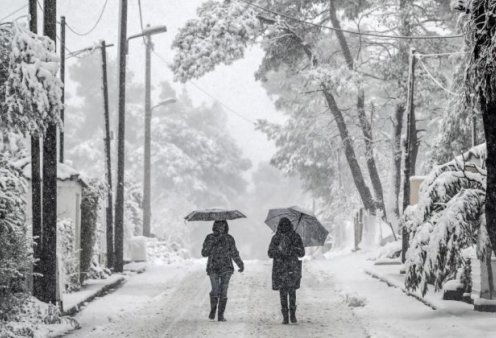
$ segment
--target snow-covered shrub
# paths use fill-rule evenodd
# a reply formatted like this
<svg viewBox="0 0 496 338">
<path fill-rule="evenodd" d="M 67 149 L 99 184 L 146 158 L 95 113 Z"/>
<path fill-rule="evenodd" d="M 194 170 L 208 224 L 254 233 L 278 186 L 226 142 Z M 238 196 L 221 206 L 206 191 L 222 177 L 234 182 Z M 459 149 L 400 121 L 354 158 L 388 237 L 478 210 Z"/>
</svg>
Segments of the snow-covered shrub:
<svg viewBox="0 0 496 338">
<path fill-rule="evenodd" d="M 125 236 L 126 237 L 130 234 L 129 238 L 133 236 L 138 236 L 143 234 L 143 199 L 142 192 L 143 190 L 142 185 L 135 183 L 126 184 L 125 194 L 124 213 L 126 233 Z"/>
<path fill-rule="evenodd" d="M 0 120 L 2 127 L 10 131 L 22 134 L 37 132 L 43 133 L 49 123 L 59 123 L 59 112 L 61 108 L 62 83 L 57 76 L 59 61 L 53 41 L 46 37 L 32 33 L 25 24 L 14 23 L 10 25 L 1 27 L 0 34 L 3 43 L 0 47 L 2 51 L 0 55 L 5 55 L 6 50 L 10 51 L 8 67 L 2 66 L 2 70 L 6 71 L 7 77 L 0 87 L 3 99 L 0 104 L 1 109 Z M 4 61 L 2 56 L 0 61 Z"/>
<path fill-rule="evenodd" d="M 391 259 L 400 257 L 402 249 L 402 243 L 401 239 L 396 241 L 390 242 L 379 248 L 376 253 L 374 258 L 378 260 L 381 259 Z"/>
<path fill-rule="evenodd" d="M 33 297 L 29 297 L 25 296 L 20 303 L 16 314 L 5 320 L 0 319 L 0 338 L 41 337 L 46 337 L 64 333 L 72 329 L 76 329 L 80 328 L 79 323 L 71 317 L 61 316 L 60 312 L 57 307 L 51 304 L 43 303 Z"/>
<path fill-rule="evenodd" d="M 26 190 L 26 182 L 19 170 L 9 164 L 4 155 L 0 153 L 0 320 L 9 315 L 10 311 L 15 311 L 23 297 L 18 295 L 27 292 L 27 281 L 33 261 L 31 242 L 27 233 L 25 211 L 26 207 L 26 203 L 24 198 Z"/>
<path fill-rule="evenodd" d="M 484 256 L 484 251 L 488 244 L 488 239 L 485 227 L 485 219 L 484 210 L 486 177 L 483 163 L 467 166 L 464 159 L 470 158 L 483 159 L 483 147 L 479 147 L 443 165 L 435 167 L 427 177 L 421 188 L 418 204 L 407 209 L 402 219 L 402 225 L 406 227 L 410 234 L 410 247 L 407 253 L 406 267 L 407 271 L 405 282 L 407 288 L 412 290 L 419 289 L 424 295 L 427 291 L 427 283 L 433 283 L 436 290 L 440 290 L 444 282 L 456 277 L 457 271 L 467 264 L 462 254 L 462 250 L 478 244 L 480 248 L 478 257 Z"/>
<path fill-rule="evenodd" d="M 199 18 L 190 20 L 181 28 L 174 41 L 172 47 L 176 52 L 172 66 L 176 79 L 183 82 L 193 78 L 197 78 L 214 69 L 219 63 L 230 64 L 236 60 L 241 59 L 244 55 L 244 51 L 248 43 L 253 40 L 259 25 L 255 10 L 237 1 L 216 1 L 210 0 L 202 4 L 197 11 Z"/>
<path fill-rule="evenodd" d="M 344 302 L 350 307 L 364 307 L 367 303 L 367 299 L 364 297 L 359 296 L 355 294 L 345 294 L 344 297 Z"/>
<path fill-rule="evenodd" d="M 190 258 L 190 256 L 187 249 L 184 248 L 182 244 L 169 240 L 171 239 L 163 241 L 151 238 L 147 242 L 147 254 L 148 260 L 154 264 L 160 265 L 165 264 L 169 264 L 180 261 Z"/>
<path fill-rule="evenodd" d="M 106 187 L 99 180 L 89 180 L 87 186 L 83 187 L 81 205 L 81 254 L 80 256 L 81 282 L 88 278 L 88 274 L 92 266 L 93 259 L 95 254 L 94 250 L 96 242 L 98 229 L 99 213 L 101 207 L 101 203 L 104 198 Z"/>
<path fill-rule="evenodd" d="M 73 221 L 70 219 L 60 219 L 57 223 L 57 250 L 58 256 L 62 264 L 63 276 L 62 276 L 65 292 L 71 292 L 79 290 L 81 286 L 79 272 L 79 251 L 75 247 L 75 230 Z"/>
<path fill-rule="evenodd" d="M 112 274 L 110 270 L 107 268 L 101 266 L 96 255 L 93 255 L 93 258 L 90 266 L 88 271 L 87 271 L 85 275 L 85 279 L 106 279 Z"/>
</svg>

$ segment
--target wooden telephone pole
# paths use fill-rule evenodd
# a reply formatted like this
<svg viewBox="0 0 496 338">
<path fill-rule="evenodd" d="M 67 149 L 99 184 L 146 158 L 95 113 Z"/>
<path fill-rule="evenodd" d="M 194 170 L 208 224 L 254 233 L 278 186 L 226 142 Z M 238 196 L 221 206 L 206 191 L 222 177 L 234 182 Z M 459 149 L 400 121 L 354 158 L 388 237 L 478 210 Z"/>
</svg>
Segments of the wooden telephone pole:
<svg viewBox="0 0 496 338">
<path fill-rule="evenodd" d="M 43 287 L 41 300 L 45 302 L 57 303 L 57 272 L 57 164 L 58 160 L 57 145 L 57 127 L 55 123 L 50 123 L 47 128 L 43 142 L 43 164 L 42 215 L 43 223 L 41 254 L 41 258 L 40 262 L 43 274 L 42 281 L 42 287 Z M 44 0 L 44 34 L 55 43 L 56 39 L 56 0 Z"/>
<path fill-rule="evenodd" d="M 107 176 L 108 193 L 107 194 L 106 223 L 107 262 L 107 267 L 112 268 L 114 265 L 114 243 L 113 214 L 112 207 L 113 203 L 112 184 L 111 159 L 111 148 L 110 125 L 109 111 L 108 90 L 107 69 L 106 48 L 112 45 L 106 45 L 104 40 L 102 40 L 100 48 L 102 60 L 102 83 L 104 108 L 105 130 L 105 148 Z"/>
<path fill-rule="evenodd" d="M 126 62 L 127 32 L 127 0 L 120 0 L 119 9 L 119 31 L 118 44 L 119 54 L 118 61 L 119 59 L 118 94 L 118 111 L 119 117 L 118 121 L 117 172 L 117 182 L 115 208 L 115 263 L 114 267 L 116 272 L 123 272 L 123 257 L 124 215 L 124 192 L 125 138 L 125 100 Z"/>
<path fill-rule="evenodd" d="M 408 207 L 410 200 L 410 177 L 415 174 L 415 162 L 417 142 L 415 113 L 414 106 L 414 92 L 415 76 L 416 52 L 413 47 L 410 52 L 408 91 L 407 100 L 407 135 L 405 143 L 404 179 L 403 186 L 403 211 Z M 406 228 L 404 226 L 402 232 L 402 263 L 404 263 L 406 259 L 406 251 L 408 250 L 409 242 L 409 236 Z"/>
<path fill-rule="evenodd" d="M 39 260 L 41 258 L 42 238 L 42 217 L 41 213 L 42 209 L 41 196 L 41 146 L 40 137 L 37 133 L 31 136 L 31 176 L 32 198 L 32 232 L 34 244 L 33 249 L 33 253 L 34 259 L 39 261 L 33 266 L 33 295 L 38 298 L 41 298 L 43 289 L 40 274 L 42 274 L 41 267 Z M 37 0 L 29 0 L 30 25 L 30 29 L 33 33 L 37 33 Z"/>
</svg>

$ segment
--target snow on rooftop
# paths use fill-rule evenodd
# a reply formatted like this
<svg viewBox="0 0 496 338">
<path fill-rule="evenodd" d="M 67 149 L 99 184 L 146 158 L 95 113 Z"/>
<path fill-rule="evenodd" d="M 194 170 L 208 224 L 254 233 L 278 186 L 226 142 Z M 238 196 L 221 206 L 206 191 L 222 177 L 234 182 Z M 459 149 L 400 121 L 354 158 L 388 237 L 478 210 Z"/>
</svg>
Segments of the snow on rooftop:
<svg viewBox="0 0 496 338">
<path fill-rule="evenodd" d="M 64 163 L 57 163 L 57 178 L 62 181 L 70 180 L 74 181 L 78 181 L 84 185 L 87 185 L 87 181 L 85 177 L 80 174 L 77 170 L 68 165 Z M 11 162 L 13 166 L 21 170 L 24 177 L 31 180 L 31 162 L 30 158 L 27 157 Z"/>
</svg>

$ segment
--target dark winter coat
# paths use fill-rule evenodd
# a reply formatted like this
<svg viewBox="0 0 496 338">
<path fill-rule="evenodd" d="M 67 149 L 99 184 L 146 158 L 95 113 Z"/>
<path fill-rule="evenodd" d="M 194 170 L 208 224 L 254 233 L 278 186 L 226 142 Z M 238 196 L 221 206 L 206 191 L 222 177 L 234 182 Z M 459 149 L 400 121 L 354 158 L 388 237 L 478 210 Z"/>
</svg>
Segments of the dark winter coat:
<svg viewBox="0 0 496 338">
<path fill-rule="evenodd" d="M 244 269 L 244 264 L 240 257 L 233 237 L 228 232 L 227 221 L 225 224 L 225 230 L 220 229 L 220 226 L 218 226 L 214 223 L 213 233 L 209 234 L 205 239 L 203 244 L 202 253 L 201 251 L 203 257 L 208 257 L 207 266 L 206 270 L 208 275 L 215 273 L 215 274 L 219 274 L 227 272 L 234 272 L 233 260 L 240 269 Z"/>
<path fill-rule="evenodd" d="M 279 225 L 278 229 L 271 241 L 268 252 L 268 257 L 273 258 L 272 281 L 272 286 L 273 290 L 288 289 L 299 289 L 302 273 L 302 262 L 297 258 L 305 256 L 305 250 L 300 235 L 292 229 L 291 223 L 289 223 L 289 228 L 285 229 Z"/>
</svg>

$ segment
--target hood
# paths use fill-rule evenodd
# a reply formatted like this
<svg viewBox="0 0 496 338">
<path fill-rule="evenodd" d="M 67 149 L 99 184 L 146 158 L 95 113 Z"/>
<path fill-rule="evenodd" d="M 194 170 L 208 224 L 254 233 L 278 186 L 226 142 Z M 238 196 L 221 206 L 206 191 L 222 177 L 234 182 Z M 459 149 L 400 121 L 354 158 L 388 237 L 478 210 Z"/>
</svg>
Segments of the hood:
<svg viewBox="0 0 496 338">
<path fill-rule="evenodd" d="M 281 218 L 278 225 L 277 232 L 284 233 L 288 233 L 292 231 L 293 231 L 293 226 L 291 222 L 288 218 L 284 217 L 282 218 Z"/>
<path fill-rule="evenodd" d="M 212 230 L 215 235 L 223 234 L 227 234 L 229 231 L 229 227 L 227 221 L 223 220 L 219 220 L 221 221 L 216 221 L 214 222 Z"/>
</svg>

